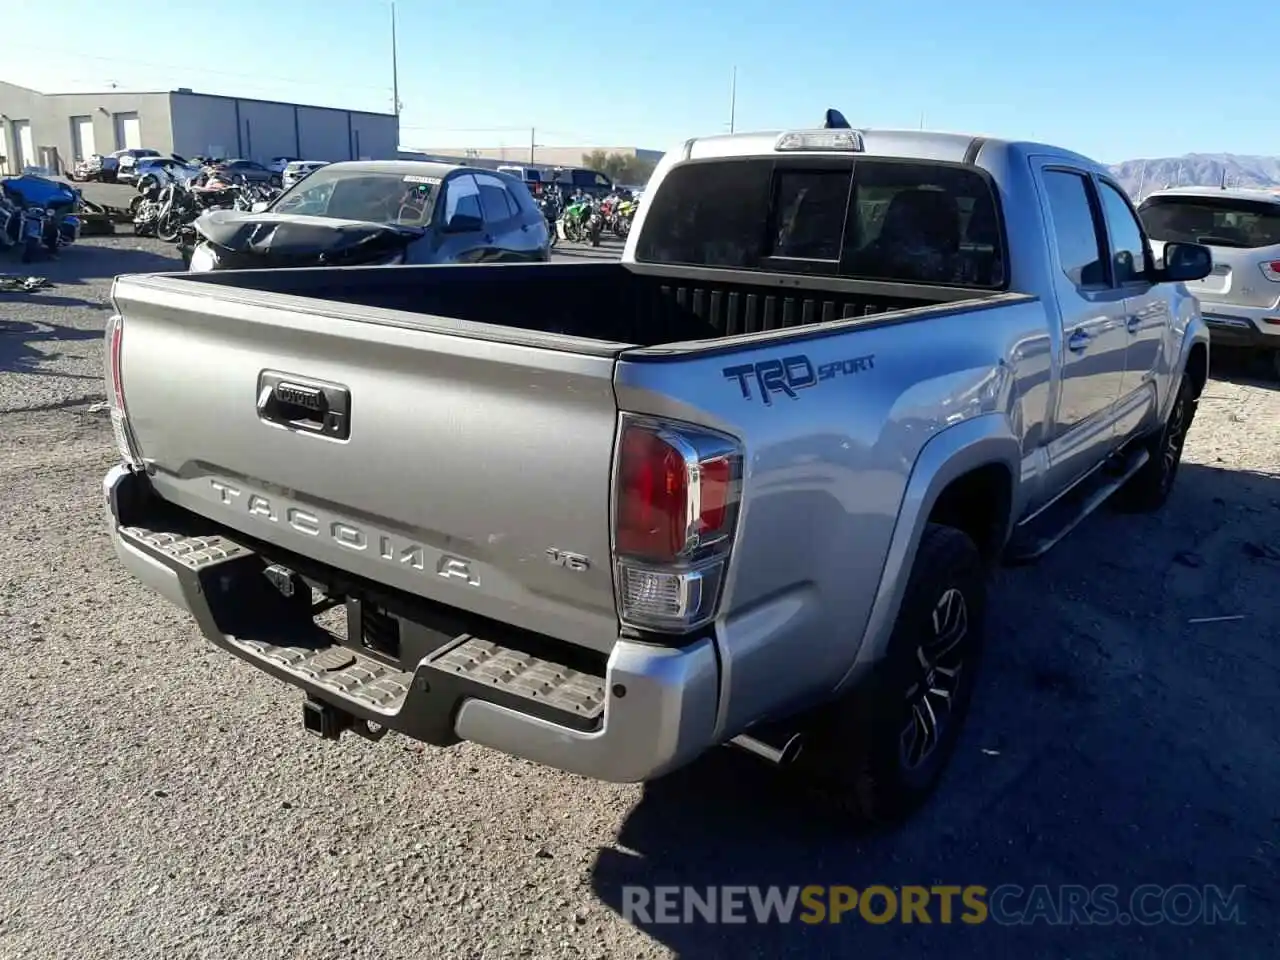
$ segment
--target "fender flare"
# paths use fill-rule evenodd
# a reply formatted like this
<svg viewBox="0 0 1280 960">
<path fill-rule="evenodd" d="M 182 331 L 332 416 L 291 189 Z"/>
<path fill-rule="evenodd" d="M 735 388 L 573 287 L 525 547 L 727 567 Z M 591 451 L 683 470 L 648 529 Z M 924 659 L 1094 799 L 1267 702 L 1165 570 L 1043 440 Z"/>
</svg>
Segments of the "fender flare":
<svg viewBox="0 0 1280 960">
<path fill-rule="evenodd" d="M 875 596 L 859 648 L 853 662 L 836 687 L 837 694 L 861 680 L 883 656 L 894 627 L 919 544 L 933 508 L 942 492 L 953 481 L 975 469 L 994 464 L 1002 465 L 1010 471 L 1014 489 L 1004 535 L 1007 540 L 1014 519 L 1012 505 L 1018 503 L 1017 488 L 1020 479 L 1022 453 L 1021 446 L 1003 413 L 990 413 L 963 421 L 942 431 L 927 442 L 917 456 L 907 483 Z"/>
</svg>

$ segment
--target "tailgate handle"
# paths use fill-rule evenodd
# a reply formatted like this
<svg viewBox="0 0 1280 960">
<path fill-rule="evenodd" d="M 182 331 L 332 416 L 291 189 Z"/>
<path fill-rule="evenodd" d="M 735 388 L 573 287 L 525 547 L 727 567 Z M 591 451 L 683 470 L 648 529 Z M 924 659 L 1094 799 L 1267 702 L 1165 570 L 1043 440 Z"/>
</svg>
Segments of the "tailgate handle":
<svg viewBox="0 0 1280 960">
<path fill-rule="evenodd" d="M 338 440 L 347 440 L 350 435 L 350 391 L 340 384 L 300 377 L 277 371 L 263 371 L 259 378 L 257 401 L 258 417 L 265 422 L 275 424 L 300 432 L 314 434 Z"/>
</svg>

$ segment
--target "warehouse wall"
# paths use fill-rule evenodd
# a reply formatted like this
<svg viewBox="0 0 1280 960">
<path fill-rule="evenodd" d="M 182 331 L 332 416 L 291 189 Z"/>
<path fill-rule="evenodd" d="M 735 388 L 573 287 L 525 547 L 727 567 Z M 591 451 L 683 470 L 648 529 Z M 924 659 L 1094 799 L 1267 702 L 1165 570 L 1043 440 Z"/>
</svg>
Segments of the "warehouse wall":
<svg viewBox="0 0 1280 960">
<path fill-rule="evenodd" d="M 278 155 L 335 161 L 367 156 L 376 159 L 394 159 L 398 149 L 398 121 L 394 116 L 358 113 L 341 110 L 183 92 L 171 94 L 175 149 L 180 154 L 214 154 L 239 157 L 266 163 Z"/>
<path fill-rule="evenodd" d="M 32 144 L 36 156 L 24 159 L 27 165 L 40 165 L 42 146 L 56 149 L 60 165 L 64 170 L 74 164 L 75 156 L 72 129 L 73 118 L 86 117 L 93 118 L 94 152 L 105 154 L 124 147 L 124 143 L 117 143 L 117 116 L 135 114 L 139 122 L 142 146 L 165 152 L 173 151 L 168 93 L 121 93 L 45 94 L 10 84 L 0 83 L 0 154 L 8 157 L 8 172 L 19 173 L 16 124 L 22 121 L 30 122 Z"/>
<path fill-rule="evenodd" d="M 351 112 L 351 157 L 355 159 L 365 158 L 379 160 L 397 158 L 399 149 L 399 119 L 393 115 L 374 114 L 355 112 Z"/>
<path fill-rule="evenodd" d="M 330 162 L 351 159 L 351 147 L 349 138 L 348 115 L 345 111 L 308 107 L 298 107 L 299 142 L 297 156 L 304 159 L 321 160 Z"/>
<path fill-rule="evenodd" d="M 239 157 L 241 149 L 236 107 L 236 101 L 232 98 L 180 93 L 171 93 L 170 98 L 170 110 L 172 119 L 173 151 L 183 156 L 206 156 Z"/>
</svg>

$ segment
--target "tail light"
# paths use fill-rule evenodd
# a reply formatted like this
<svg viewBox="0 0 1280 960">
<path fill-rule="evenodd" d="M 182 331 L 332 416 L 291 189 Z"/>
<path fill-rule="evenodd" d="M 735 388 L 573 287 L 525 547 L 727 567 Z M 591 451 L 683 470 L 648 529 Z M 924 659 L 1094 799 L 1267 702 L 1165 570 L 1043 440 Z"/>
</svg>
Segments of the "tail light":
<svg viewBox="0 0 1280 960">
<path fill-rule="evenodd" d="M 673 633 L 688 633 L 715 618 L 732 547 L 741 492 L 743 451 L 735 439 L 694 426 L 623 415 L 614 483 L 614 555 L 619 612 L 621 622 L 638 628 Z"/>
<path fill-rule="evenodd" d="M 108 406 L 114 439 L 122 459 L 139 470 L 143 464 L 129 429 L 126 410 L 122 372 L 123 340 L 124 332 L 123 317 L 117 313 L 109 318 L 105 326 L 106 350 L 106 378 L 108 390 Z"/>
<path fill-rule="evenodd" d="M 1280 282 L 1280 260 L 1275 260 L 1260 263 L 1260 268 L 1267 279 L 1274 282 Z"/>
</svg>

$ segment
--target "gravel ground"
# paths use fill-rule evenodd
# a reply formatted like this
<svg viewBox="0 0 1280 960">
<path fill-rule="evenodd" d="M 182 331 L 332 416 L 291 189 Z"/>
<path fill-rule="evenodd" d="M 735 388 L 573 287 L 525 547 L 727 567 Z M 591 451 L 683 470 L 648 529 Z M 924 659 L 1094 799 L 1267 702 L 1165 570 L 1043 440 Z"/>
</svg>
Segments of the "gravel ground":
<svg viewBox="0 0 1280 960">
<path fill-rule="evenodd" d="M 441 752 L 400 738 L 320 744 L 301 733 L 297 695 L 204 643 L 191 621 L 123 575 L 103 531 L 99 478 L 114 461 L 107 420 L 92 404 L 103 397 L 101 335 L 111 275 L 171 265 L 165 246 L 131 237 L 86 241 L 43 270 L 58 286 L 29 296 L 0 295 L 0 645 L 0 684 L 10 692 L 0 709 L 0 958 L 358 958 L 918 956 L 985 957 L 997 946 L 1027 957 L 1276 956 L 1280 896 L 1280 767 L 1277 756 L 1280 613 L 1280 391 L 1219 369 L 1204 396 L 1172 503 L 1157 517 L 1094 516 L 1038 566 L 1000 573 L 991 646 L 971 724 L 942 791 L 914 821 L 892 836 L 861 836 L 812 814 L 749 758 L 725 751 L 648 788 L 596 784 L 466 745 Z M 621 918 L 623 884 L 1116 884 L 1124 892 L 1141 883 L 1244 886 L 1240 926 L 870 926 L 631 926 Z M 1193 624 L 1189 620 L 1238 615 L 1234 621 Z"/>
</svg>

